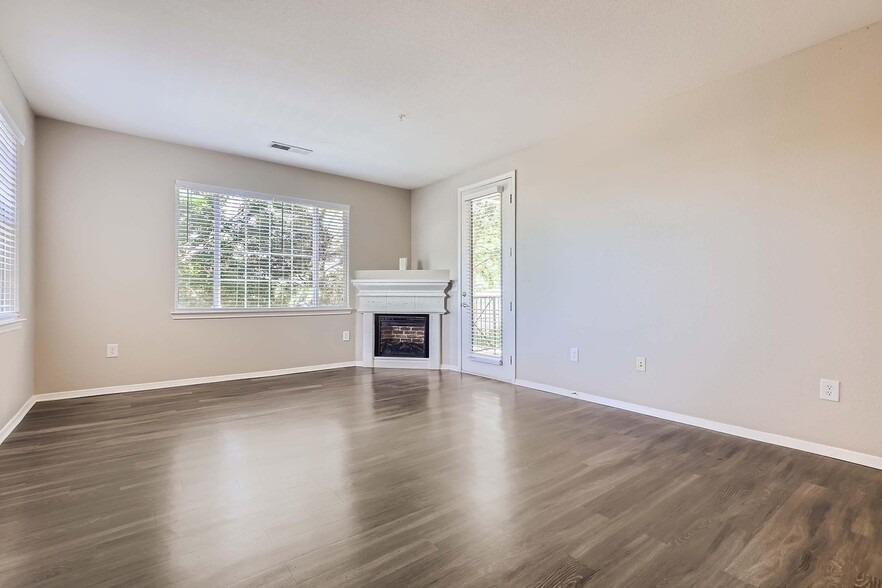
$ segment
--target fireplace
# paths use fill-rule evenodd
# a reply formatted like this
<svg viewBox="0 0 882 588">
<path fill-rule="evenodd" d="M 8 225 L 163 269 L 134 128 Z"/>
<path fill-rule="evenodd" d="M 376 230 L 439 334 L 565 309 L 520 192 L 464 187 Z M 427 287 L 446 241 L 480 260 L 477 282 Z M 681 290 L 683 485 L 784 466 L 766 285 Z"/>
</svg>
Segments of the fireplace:
<svg viewBox="0 0 882 588">
<path fill-rule="evenodd" d="M 357 364 L 369 368 L 418 369 L 441 369 L 441 339 L 442 331 L 441 318 L 446 312 L 447 290 L 450 286 L 449 272 L 445 270 L 357 270 L 351 283 L 357 290 L 357 309 L 361 317 L 361 359 Z"/>
<path fill-rule="evenodd" d="M 399 358 L 410 358 L 425 359 L 429 358 L 429 314 L 408 314 L 404 315 L 386 314 L 375 314 L 374 341 L 374 357 Z"/>
</svg>

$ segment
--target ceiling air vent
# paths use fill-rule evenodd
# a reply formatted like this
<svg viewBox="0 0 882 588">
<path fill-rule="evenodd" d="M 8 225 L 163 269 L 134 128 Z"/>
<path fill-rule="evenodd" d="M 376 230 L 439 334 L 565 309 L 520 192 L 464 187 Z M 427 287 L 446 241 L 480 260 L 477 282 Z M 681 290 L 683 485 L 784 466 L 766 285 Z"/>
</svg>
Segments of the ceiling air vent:
<svg viewBox="0 0 882 588">
<path fill-rule="evenodd" d="M 283 151 L 295 153 L 303 155 L 307 155 L 313 153 L 312 149 L 305 148 L 287 144 L 275 141 L 274 141 L 269 144 L 269 147 Z"/>
</svg>

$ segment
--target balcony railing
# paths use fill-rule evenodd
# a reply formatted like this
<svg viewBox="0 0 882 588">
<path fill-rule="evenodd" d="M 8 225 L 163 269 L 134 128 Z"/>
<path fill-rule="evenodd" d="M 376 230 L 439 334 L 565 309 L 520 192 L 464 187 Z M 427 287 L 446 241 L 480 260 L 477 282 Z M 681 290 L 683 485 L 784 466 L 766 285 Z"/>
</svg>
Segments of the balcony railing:
<svg viewBox="0 0 882 588">
<path fill-rule="evenodd" d="M 472 297 L 472 353 L 501 357 L 502 353 L 502 311 L 501 292 L 496 291 L 476 293 Z"/>
</svg>

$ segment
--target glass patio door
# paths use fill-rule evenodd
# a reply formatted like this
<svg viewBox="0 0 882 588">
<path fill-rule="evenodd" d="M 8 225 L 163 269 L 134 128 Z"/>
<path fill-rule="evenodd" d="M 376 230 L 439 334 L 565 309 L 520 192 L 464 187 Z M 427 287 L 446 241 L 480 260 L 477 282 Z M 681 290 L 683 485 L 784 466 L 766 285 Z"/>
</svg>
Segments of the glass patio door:
<svg viewBox="0 0 882 588">
<path fill-rule="evenodd" d="M 461 200 L 461 244 L 460 339 L 461 369 L 466 372 L 504 380 L 514 380 L 514 299 L 514 227 L 515 191 L 514 174 L 510 173 L 460 190 Z"/>
</svg>

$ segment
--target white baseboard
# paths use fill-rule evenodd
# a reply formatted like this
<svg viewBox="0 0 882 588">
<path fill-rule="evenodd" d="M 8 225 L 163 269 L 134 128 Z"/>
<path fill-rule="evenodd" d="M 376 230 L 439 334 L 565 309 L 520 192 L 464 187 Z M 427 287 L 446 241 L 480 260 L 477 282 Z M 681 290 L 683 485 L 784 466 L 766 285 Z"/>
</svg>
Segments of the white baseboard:
<svg viewBox="0 0 882 588">
<path fill-rule="evenodd" d="M 515 385 L 569 397 L 645 415 L 758 441 L 816 454 L 882 470 L 882 456 L 877 456 L 766 432 L 739 426 L 727 424 L 687 415 L 576 391 L 516 378 Z"/>
<path fill-rule="evenodd" d="M 38 402 L 134 392 L 203 384 L 277 376 L 328 370 L 356 366 L 356 361 L 345 362 L 254 372 L 240 373 L 136 384 L 57 392 L 38 394 L 30 397 L 14 417 L 0 429 L 0 444 L 8 436 L 21 421 L 33 405 Z"/>
<path fill-rule="evenodd" d="M 0 444 L 12 433 L 16 426 L 20 423 L 31 408 L 36 403 L 35 398 L 32 396 L 25 401 L 25 402 L 19 410 L 0 430 Z"/>
<path fill-rule="evenodd" d="M 440 367 L 441 370 L 452 371 L 459 372 L 460 370 L 459 366 L 454 365 L 450 364 L 442 364 Z M 355 362 L 356 367 L 365 367 L 363 361 L 360 360 Z M 386 365 L 379 366 L 375 365 L 374 367 L 390 367 Z M 427 368 L 421 367 L 420 369 L 431 369 Z"/>
<path fill-rule="evenodd" d="M 295 374 L 327 370 L 354 366 L 355 362 L 346 362 L 289 368 L 256 372 L 240 373 L 155 382 L 57 392 L 38 394 L 33 397 L 37 402 L 76 398 L 169 388 L 203 384 Z"/>
</svg>

